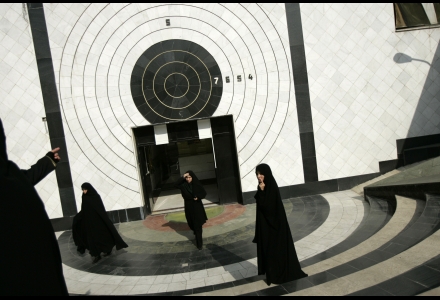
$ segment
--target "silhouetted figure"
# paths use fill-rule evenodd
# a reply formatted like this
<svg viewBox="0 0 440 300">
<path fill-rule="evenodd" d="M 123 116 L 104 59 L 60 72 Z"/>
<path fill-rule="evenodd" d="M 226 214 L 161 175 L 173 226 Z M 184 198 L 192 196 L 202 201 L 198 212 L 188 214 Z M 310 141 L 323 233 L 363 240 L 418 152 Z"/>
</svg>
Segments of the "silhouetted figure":
<svg viewBox="0 0 440 300">
<path fill-rule="evenodd" d="M 258 274 L 262 275 L 266 274 L 267 284 L 270 285 L 271 283 L 280 284 L 308 276 L 301 269 L 294 245 L 291 233 L 277 183 L 273 177 L 270 167 L 266 164 L 261 164 L 256 167 L 256 173 L 259 183 L 255 197 L 257 205 L 256 221 L 254 243 L 257 243 L 257 252 Z"/>
<path fill-rule="evenodd" d="M 81 210 L 74 218 L 72 226 L 72 235 L 78 251 L 83 254 L 87 248 L 91 256 L 94 258 L 93 263 L 95 263 L 101 259 L 101 252 L 105 255 L 110 255 L 115 245 L 117 250 L 128 247 L 128 245 L 124 242 L 108 216 L 100 196 L 90 183 L 83 183 L 81 187 L 83 191 Z"/>
<path fill-rule="evenodd" d="M 60 158 L 58 154 L 59 148 L 54 149 L 41 158 L 28 170 L 22 170 L 13 162 L 8 160 L 6 148 L 6 139 L 1 119 L 0 122 L 0 221 L 0 239 L 2 243 L 0 254 L 1 259 L 0 266 L 0 295 L 4 296 L 11 295 L 54 295 L 68 295 L 68 293 L 63 274 L 61 257 L 58 244 L 51 223 L 45 210 L 44 205 L 34 187 L 39 182 L 47 175 L 54 170 Z"/>
<path fill-rule="evenodd" d="M 196 176 L 193 171 L 189 170 L 175 183 L 175 187 L 180 189 L 183 199 L 184 197 L 185 216 L 187 220 L 188 225 L 193 232 L 196 238 L 196 244 L 198 249 L 201 250 L 203 245 L 202 234 L 202 227 L 208 218 L 207 217 L 202 201 L 202 199 L 206 197 L 206 192 L 204 188 Z"/>
</svg>

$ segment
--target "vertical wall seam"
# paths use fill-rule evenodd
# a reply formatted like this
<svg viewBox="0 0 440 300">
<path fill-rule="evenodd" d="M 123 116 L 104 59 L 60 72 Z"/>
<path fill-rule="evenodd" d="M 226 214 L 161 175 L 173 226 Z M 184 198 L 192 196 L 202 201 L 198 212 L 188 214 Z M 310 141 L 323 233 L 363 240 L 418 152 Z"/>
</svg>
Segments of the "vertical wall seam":
<svg viewBox="0 0 440 300">
<path fill-rule="evenodd" d="M 27 3 L 29 21 L 36 58 L 37 66 L 45 111 L 51 146 L 52 148 L 60 147 L 59 154 L 62 160 L 57 164 L 56 175 L 63 215 L 64 217 L 75 215 L 77 211 L 69 160 L 66 141 L 63 126 L 60 106 L 55 77 L 55 75 L 51 53 L 47 27 L 45 17 L 43 3 Z"/>
<path fill-rule="evenodd" d="M 299 3 L 285 3 L 287 24 L 293 76 L 297 110 L 300 139 L 303 166 L 304 178 L 304 183 L 318 181 L 318 175 L 314 135 L 309 88 L 303 33 L 300 9 Z"/>
</svg>

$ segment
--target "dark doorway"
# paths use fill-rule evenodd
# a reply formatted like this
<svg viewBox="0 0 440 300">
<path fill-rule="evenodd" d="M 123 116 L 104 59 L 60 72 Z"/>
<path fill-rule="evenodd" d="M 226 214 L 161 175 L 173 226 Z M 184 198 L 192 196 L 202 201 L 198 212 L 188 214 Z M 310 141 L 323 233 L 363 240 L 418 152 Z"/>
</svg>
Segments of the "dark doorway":
<svg viewBox="0 0 440 300">
<path fill-rule="evenodd" d="M 190 121 L 171 123 L 167 124 L 169 144 L 155 145 L 154 126 L 149 126 L 133 128 L 137 148 L 139 171 L 142 184 L 146 214 L 166 212 L 175 209 L 183 209 L 183 201 L 178 190 L 174 188 L 174 183 L 188 170 L 193 170 L 207 190 L 208 195 L 204 205 L 231 203 L 237 202 L 242 203 L 242 197 L 234 130 L 232 116 L 210 118 L 212 133 L 212 138 L 199 138 L 197 121 Z"/>
</svg>

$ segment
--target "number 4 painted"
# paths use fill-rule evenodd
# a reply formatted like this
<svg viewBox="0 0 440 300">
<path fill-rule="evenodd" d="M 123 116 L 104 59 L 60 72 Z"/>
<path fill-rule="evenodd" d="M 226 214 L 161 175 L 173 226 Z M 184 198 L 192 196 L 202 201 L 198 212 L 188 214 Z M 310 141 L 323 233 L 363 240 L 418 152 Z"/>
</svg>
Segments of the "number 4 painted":
<svg viewBox="0 0 440 300">
<path fill-rule="evenodd" d="M 217 84 L 219 77 L 214 77 L 215 83 L 216 84 Z"/>
</svg>

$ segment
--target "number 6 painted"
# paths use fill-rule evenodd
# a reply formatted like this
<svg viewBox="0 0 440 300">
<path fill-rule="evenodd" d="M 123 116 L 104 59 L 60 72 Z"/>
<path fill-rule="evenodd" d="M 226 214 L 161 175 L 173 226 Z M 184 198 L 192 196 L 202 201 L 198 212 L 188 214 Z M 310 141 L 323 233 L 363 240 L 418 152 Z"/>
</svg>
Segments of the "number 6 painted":
<svg viewBox="0 0 440 300">
<path fill-rule="evenodd" d="M 217 84 L 219 77 L 214 77 L 215 81 L 215 84 Z"/>
</svg>

